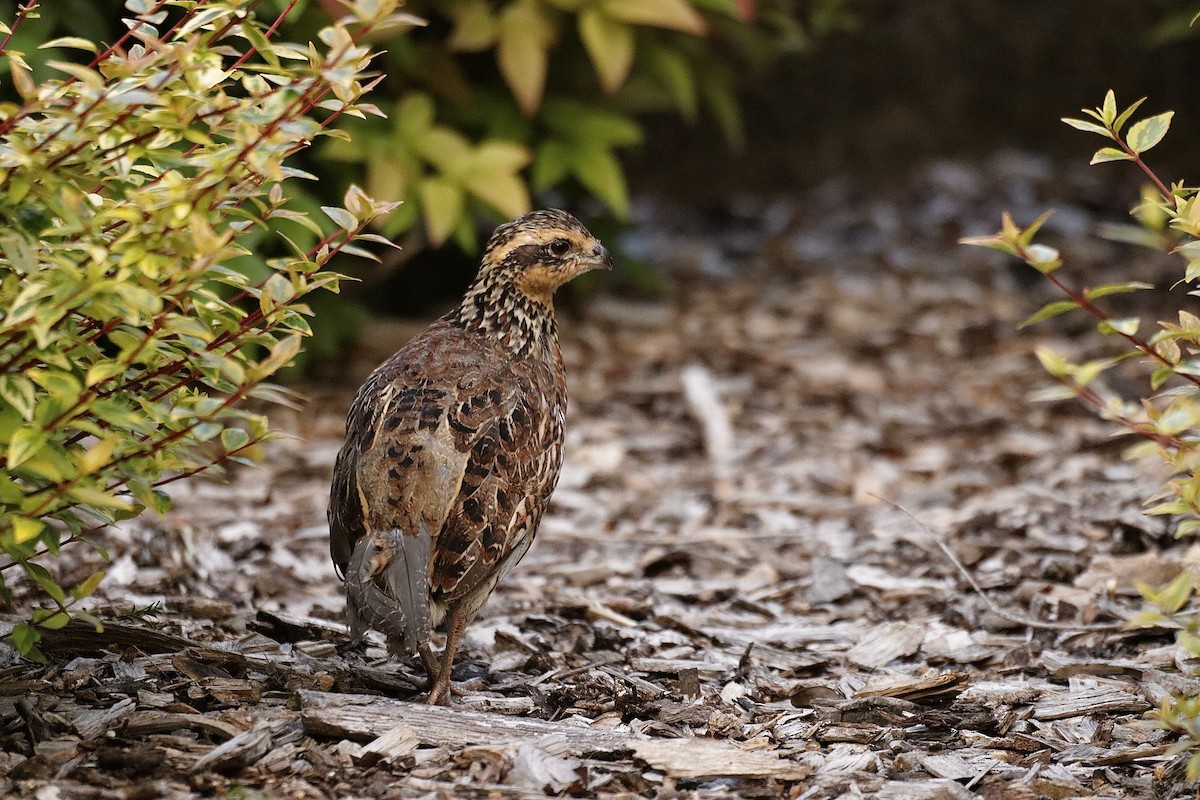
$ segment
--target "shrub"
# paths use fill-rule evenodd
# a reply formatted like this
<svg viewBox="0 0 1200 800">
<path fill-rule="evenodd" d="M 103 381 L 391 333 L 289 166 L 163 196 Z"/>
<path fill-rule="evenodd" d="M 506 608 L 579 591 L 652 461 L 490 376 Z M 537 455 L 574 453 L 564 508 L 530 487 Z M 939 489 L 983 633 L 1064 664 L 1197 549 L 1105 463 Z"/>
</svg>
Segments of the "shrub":
<svg viewBox="0 0 1200 800">
<path fill-rule="evenodd" d="M 1080 308 L 1095 317 L 1099 333 L 1122 341 L 1124 346 L 1114 356 L 1078 363 L 1045 348 L 1036 352 L 1043 366 L 1063 384 L 1060 390 L 1044 394 L 1051 398 L 1077 398 L 1142 441 L 1128 450 L 1129 457 L 1158 457 L 1168 466 L 1171 477 L 1148 501 L 1148 513 L 1174 517 L 1176 537 L 1200 532 L 1200 316 L 1179 309 L 1176 322 L 1158 322 L 1157 329 L 1146 333 L 1140 318 L 1111 316 L 1099 301 L 1106 296 L 1152 288 L 1144 283 L 1126 282 L 1079 289 L 1056 275 L 1063 263 L 1057 250 L 1034 241 L 1046 214 L 1023 229 L 1005 214 L 1002 230 L 994 236 L 965 239 L 963 243 L 986 246 L 1017 257 L 1047 277 L 1067 298 L 1047 304 L 1024 323 L 1028 325 Z M 1144 101 L 1140 100 L 1121 111 L 1111 90 L 1100 107 L 1083 111 L 1087 118 L 1062 120 L 1073 128 L 1105 137 L 1111 143 L 1097 150 L 1090 163 L 1133 162 L 1151 182 L 1133 216 L 1145 227 L 1144 235 L 1128 237 L 1150 245 L 1164 242 L 1185 261 L 1179 284 L 1192 287 L 1189 297 L 1200 293 L 1200 191 L 1181 182 L 1168 184 L 1145 161 L 1144 154 L 1160 142 L 1167 133 L 1174 112 L 1168 111 L 1130 122 Z M 1154 609 L 1131 620 L 1132 625 L 1176 629 L 1178 642 L 1194 657 L 1200 656 L 1200 618 L 1185 608 L 1200 588 L 1200 576 L 1190 568 L 1165 587 L 1139 587 Z M 1182 733 L 1179 750 L 1200 748 L 1200 697 L 1179 697 L 1165 703 L 1155 714 L 1161 723 Z M 1148 389 L 1141 398 L 1123 398 L 1103 388 L 1098 380 L 1108 369 L 1131 358 L 1143 366 Z M 1188 762 L 1189 777 L 1200 775 L 1199 751 Z"/>
<path fill-rule="evenodd" d="M 326 156 L 361 168 L 373 197 L 406 201 L 382 223 L 382 232 L 390 236 L 419 231 L 434 246 L 450 239 L 469 251 L 476 249 L 476 217 L 481 213 L 508 219 L 530 209 L 531 196 L 555 190 L 594 196 L 617 219 L 627 218 L 630 200 L 618 152 L 642 142 L 640 116 L 672 110 L 692 125 L 706 119 L 720 128 L 730 145 L 741 146 L 742 132 L 736 99 L 739 76 L 758 74 L 782 53 L 797 50 L 848 19 L 841 0 L 806 2 L 803 14 L 782 0 L 555 0 L 414 0 L 410 7 L 430 24 L 387 42 L 388 101 L 379 101 L 392 121 L 351 122 L 352 139 L 328 143 Z"/>
<path fill-rule="evenodd" d="M 18 566 L 52 601 L 12 630 L 8 640 L 22 653 L 38 658 L 39 629 L 62 627 L 72 615 L 99 624 L 76 604 L 98 587 L 102 571 L 72 587 L 61 587 L 43 563 L 69 542 L 82 542 L 115 521 L 168 506 L 163 484 L 251 457 L 269 434 L 265 418 L 241 408 L 244 399 L 281 397 L 265 380 L 293 359 L 307 331 L 305 296 L 319 288 L 336 290 L 338 276 L 326 269 L 335 254 L 366 254 L 352 243 L 373 219 L 392 210 L 351 187 L 341 207 L 327 207 L 323 224 L 289 207 L 285 186 L 307 176 L 290 164 L 290 157 L 324 135 L 335 118 L 378 113 L 362 100 L 371 53 L 362 41 L 371 31 L 406 21 L 387 0 L 351 4 L 350 17 L 319 32 L 320 48 L 271 42 L 280 19 L 258 19 L 247 0 L 128 0 L 129 30 L 107 49 L 73 36 L 44 46 L 87 52 L 87 63 L 52 62 L 63 78 L 34 83 L 22 53 L 9 49 L 16 27 L 36 25 L 36 2 L 22 7 L 12 25 L 0 27 L 0 42 L 22 101 L 0 104 L 0 471 L 0 593 L 11 603 L 7 581 Z M 266 238 L 282 242 L 290 254 L 270 260 L 259 281 L 230 266 Z"/>
</svg>

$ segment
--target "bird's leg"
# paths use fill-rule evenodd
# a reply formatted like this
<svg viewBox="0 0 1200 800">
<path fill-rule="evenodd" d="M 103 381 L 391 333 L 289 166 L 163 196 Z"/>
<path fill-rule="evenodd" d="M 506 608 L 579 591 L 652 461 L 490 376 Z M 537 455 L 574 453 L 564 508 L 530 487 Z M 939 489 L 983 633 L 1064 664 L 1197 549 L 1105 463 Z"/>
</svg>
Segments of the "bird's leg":
<svg viewBox="0 0 1200 800">
<path fill-rule="evenodd" d="M 419 647 L 419 656 L 427 674 L 427 678 L 424 687 L 425 691 L 432 691 L 438 678 L 439 666 L 438 662 L 432 651 L 430 646 L 427 642 Z"/>
<path fill-rule="evenodd" d="M 451 669 L 456 651 L 467 623 L 466 615 L 457 610 L 453 610 L 448 613 L 446 623 L 447 639 L 441 660 L 441 664 L 426 703 L 432 705 L 436 704 L 449 705 L 450 701 L 450 687 Z"/>
</svg>

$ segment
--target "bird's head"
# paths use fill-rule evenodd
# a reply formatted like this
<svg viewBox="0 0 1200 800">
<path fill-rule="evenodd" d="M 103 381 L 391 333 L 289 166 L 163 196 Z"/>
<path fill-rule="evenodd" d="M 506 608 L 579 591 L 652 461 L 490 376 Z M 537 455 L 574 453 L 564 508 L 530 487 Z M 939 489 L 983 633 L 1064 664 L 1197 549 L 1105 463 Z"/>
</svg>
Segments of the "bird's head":
<svg viewBox="0 0 1200 800">
<path fill-rule="evenodd" d="M 498 279 L 507 283 L 533 302 L 548 306 L 556 289 L 580 274 L 596 269 L 612 269 L 612 259 L 605 247 L 571 214 L 557 209 L 545 209 L 531 212 L 498 227 L 488 241 L 482 261 L 479 280 L 490 282 Z"/>
</svg>

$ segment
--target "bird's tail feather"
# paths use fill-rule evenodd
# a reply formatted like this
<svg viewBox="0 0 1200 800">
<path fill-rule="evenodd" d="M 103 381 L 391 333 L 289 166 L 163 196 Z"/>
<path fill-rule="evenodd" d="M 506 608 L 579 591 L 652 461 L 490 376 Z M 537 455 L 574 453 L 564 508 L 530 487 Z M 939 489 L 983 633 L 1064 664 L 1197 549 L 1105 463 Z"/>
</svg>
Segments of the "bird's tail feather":
<svg viewBox="0 0 1200 800">
<path fill-rule="evenodd" d="M 432 536 L 423 525 L 418 534 L 408 534 L 396 529 L 362 536 L 355 545 L 347 569 L 346 589 L 348 614 L 353 637 L 358 640 L 369 626 L 385 634 L 391 654 L 412 654 L 428 641 L 430 633 L 429 585 L 428 575 Z"/>
</svg>

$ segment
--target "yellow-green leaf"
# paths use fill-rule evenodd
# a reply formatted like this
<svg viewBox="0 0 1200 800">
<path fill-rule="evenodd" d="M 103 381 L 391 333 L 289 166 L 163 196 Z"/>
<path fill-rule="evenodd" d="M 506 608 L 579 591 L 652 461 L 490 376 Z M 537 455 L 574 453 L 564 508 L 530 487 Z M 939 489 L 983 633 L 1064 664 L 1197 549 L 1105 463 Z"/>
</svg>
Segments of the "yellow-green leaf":
<svg viewBox="0 0 1200 800">
<path fill-rule="evenodd" d="M 133 504 L 128 498 L 115 496 L 104 491 L 84 486 L 75 486 L 68 490 L 68 495 L 73 499 L 96 508 L 109 508 L 123 510 L 129 510 L 133 509 Z"/>
<path fill-rule="evenodd" d="M 269 377 L 290 363 L 299 352 L 301 347 L 301 338 L 299 334 L 294 334 L 282 338 L 273 345 L 270 354 L 256 365 L 253 369 L 248 371 L 247 380 L 251 382 L 257 382 Z"/>
<path fill-rule="evenodd" d="M 14 543 L 19 545 L 32 540 L 41 534 L 44 524 L 39 520 L 32 519 L 25 517 L 13 517 L 11 523 Z"/>
<path fill-rule="evenodd" d="M 1113 161 L 1126 160 L 1132 160 L 1133 157 L 1121 150 L 1110 147 L 1098 149 L 1089 163 L 1093 165 Z"/>
<path fill-rule="evenodd" d="M 1023 328 L 1070 311 L 1078 308 L 1078 303 L 1069 300 L 1051 302 L 1045 305 L 1037 312 L 1022 322 L 1018 327 Z"/>
<path fill-rule="evenodd" d="M 604 91 L 611 94 L 623 84 L 629 75 L 634 53 L 634 36 L 630 26 L 606 15 L 598 7 L 588 7 L 581 12 L 578 19 L 579 34 L 592 62 Z"/>
<path fill-rule="evenodd" d="M 26 421 L 32 421 L 36 399 L 36 393 L 33 383 L 25 375 L 15 374 L 0 375 L 0 398 L 9 403 L 20 415 Z"/>
<path fill-rule="evenodd" d="M 459 8 L 454 14 L 455 27 L 448 41 L 449 48 L 454 51 L 465 52 L 475 52 L 487 49 L 497 40 L 497 23 L 487 0 L 472 0 Z"/>
<path fill-rule="evenodd" d="M 516 174 L 500 174 L 485 179 L 471 178 L 466 179 L 466 187 L 473 196 L 499 211 L 505 217 L 514 218 L 523 214 L 530 210 L 530 198 L 524 181 Z"/>
<path fill-rule="evenodd" d="M 502 76 L 512 92 L 521 111 L 528 116 L 539 107 L 543 95 L 547 68 L 547 50 L 555 31 L 534 0 L 518 0 L 504 10 L 500 20 L 497 59 Z"/>
<path fill-rule="evenodd" d="M 77 599 L 83 599 L 93 594 L 99 586 L 105 576 L 106 572 L 102 570 L 96 572 L 91 575 L 84 581 L 71 589 L 71 595 Z"/>
<path fill-rule="evenodd" d="M 676 30 L 702 37 L 707 31 L 707 24 L 697 11 L 685 0 L 601 0 L 600 5 L 606 15 L 614 19 L 633 25 L 652 26 Z"/>
<path fill-rule="evenodd" d="M 1099 332 L 1103 335 L 1120 334 L 1128 336 L 1133 336 L 1137 331 L 1140 326 L 1140 320 L 1134 316 L 1129 318 L 1101 320 L 1098 324 Z"/>
<path fill-rule="evenodd" d="M 471 146 L 469 140 L 458 131 L 445 127 L 434 127 L 413 142 L 414 149 L 423 158 L 438 168 L 441 172 L 451 174 L 462 167 L 471 156 Z"/>
<path fill-rule="evenodd" d="M 84 50 L 94 53 L 98 51 L 95 43 L 83 38 L 71 36 L 64 36 L 46 42 L 38 46 L 38 49 L 49 49 L 59 47 Z"/>
<path fill-rule="evenodd" d="M 7 455 L 6 467 L 11 470 L 21 465 L 39 452 L 49 442 L 49 436 L 40 426 L 25 426 L 18 429 L 10 440 Z"/>
<path fill-rule="evenodd" d="M 495 175 L 516 173 L 530 163 L 530 154 L 527 148 L 517 143 L 503 140 L 493 139 L 484 142 L 477 147 L 471 156 L 469 172 L 484 175 Z"/>
<path fill-rule="evenodd" d="M 79 458 L 79 475 L 92 474 L 110 461 L 116 442 L 115 437 L 108 437 L 96 443 L 85 451 Z"/>
<path fill-rule="evenodd" d="M 1127 135 L 1127 143 L 1133 151 L 1140 154 L 1152 148 L 1159 143 L 1168 131 L 1174 112 L 1168 111 L 1151 117 L 1140 120 L 1131 126 Z"/>
<path fill-rule="evenodd" d="M 419 189 L 421 208 L 430 242 L 436 246 L 442 244 L 455 229 L 463 213 L 463 193 L 458 187 L 442 179 L 434 178 L 422 182 Z"/>
</svg>

